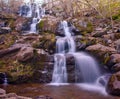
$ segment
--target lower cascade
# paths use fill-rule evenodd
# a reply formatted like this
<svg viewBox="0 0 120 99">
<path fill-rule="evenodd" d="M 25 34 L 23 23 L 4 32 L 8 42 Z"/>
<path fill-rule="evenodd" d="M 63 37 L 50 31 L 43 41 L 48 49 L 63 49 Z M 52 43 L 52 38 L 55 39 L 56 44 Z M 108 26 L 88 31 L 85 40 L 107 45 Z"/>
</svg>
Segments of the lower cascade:
<svg viewBox="0 0 120 99">
<path fill-rule="evenodd" d="M 67 83 L 67 78 L 66 65 L 66 59 L 64 55 L 65 54 L 56 54 L 54 57 L 55 62 L 54 67 L 53 75 L 52 79 L 52 83 Z"/>
<path fill-rule="evenodd" d="M 65 35 L 65 37 L 58 37 L 56 43 L 56 54 L 54 55 L 54 59 L 55 63 L 54 64 L 54 68 L 52 78 L 52 82 L 51 82 L 54 86 L 54 84 L 61 85 L 61 82 L 63 86 L 65 83 L 69 83 L 66 81 L 68 81 L 68 77 L 66 63 L 66 55 L 69 54 L 73 56 L 75 61 L 75 83 L 80 84 L 86 84 L 88 85 L 83 85 L 81 86 L 85 86 L 85 87 L 89 85 L 89 86 L 91 89 L 98 88 L 96 89 L 101 90 L 102 87 L 103 89 L 106 82 L 103 78 L 103 75 L 102 77 L 101 72 L 99 68 L 97 63 L 94 58 L 93 58 L 89 55 L 84 52 L 76 52 L 75 48 L 76 48 L 75 42 L 73 38 L 72 34 L 69 29 L 69 27 L 67 21 L 62 21 L 60 26 L 62 26 L 59 28 L 62 28 Z M 94 85 L 97 87 L 91 88 L 91 85 L 94 86 Z M 101 84 L 101 80 L 102 78 L 102 83 L 104 84 Z"/>
<path fill-rule="evenodd" d="M 100 76 L 100 72 L 97 66 L 98 65 L 93 58 L 85 53 L 81 52 L 82 53 L 75 53 L 73 54 L 75 59 L 75 67 L 76 79 L 75 77 L 76 81 L 76 82 L 80 82 L 81 80 L 81 78 L 80 78 L 82 74 L 82 81 L 86 83 L 94 83 L 99 76 Z"/>
</svg>

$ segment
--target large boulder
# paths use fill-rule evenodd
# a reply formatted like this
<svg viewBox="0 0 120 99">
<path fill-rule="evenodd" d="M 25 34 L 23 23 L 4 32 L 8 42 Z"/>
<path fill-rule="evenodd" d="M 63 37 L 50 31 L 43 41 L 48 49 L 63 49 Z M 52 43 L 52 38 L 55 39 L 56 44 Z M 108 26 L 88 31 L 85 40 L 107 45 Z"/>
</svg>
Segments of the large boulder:
<svg viewBox="0 0 120 99">
<path fill-rule="evenodd" d="M 97 44 L 89 46 L 85 49 L 88 51 L 98 56 L 103 56 L 107 53 L 111 55 L 111 54 L 116 53 L 116 52 L 115 48 L 105 46 L 101 44 Z"/>
<path fill-rule="evenodd" d="M 115 49 L 115 48 L 110 47 L 102 45 L 103 44 L 97 44 L 89 46 L 85 49 L 88 51 L 93 54 L 97 57 L 98 57 L 100 61 L 107 65 L 107 67 L 111 69 L 112 66 L 114 65 L 112 61 L 111 60 L 111 55 L 117 52 Z"/>
<path fill-rule="evenodd" d="M 50 34 L 46 33 L 47 34 L 44 34 L 42 38 L 41 37 L 39 41 L 37 45 L 36 43 L 36 47 L 39 48 L 43 49 L 47 52 L 51 54 L 55 53 L 56 45 L 55 47 L 56 43 L 56 39 L 54 34 Z"/>
<path fill-rule="evenodd" d="M 118 95 L 119 97 L 120 93 L 120 72 L 118 72 L 114 74 L 110 77 L 107 87 L 107 92 L 110 94 L 114 95 Z"/>
<path fill-rule="evenodd" d="M 55 33 L 58 25 L 59 19 L 55 17 L 48 15 L 44 17 L 41 21 L 41 22 L 37 24 L 37 29 L 41 32 L 46 32 Z"/>
<path fill-rule="evenodd" d="M 16 56 L 18 60 L 23 62 L 28 60 L 32 58 L 33 58 L 34 55 L 33 50 L 35 50 L 31 47 L 22 47 L 18 54 Z"/>
<path fill-rule="evenodd" d="M 31 18 L 28 18 L 18 17 L 16 21 L 14 22 L 15 26 L 15 30 L 18 31 L 26 31 L 30 30 Z"/>
<path fill-rule="evenodd" d="M 22 48 L 19 46 L 13 46 L 15 47 L 11 47 L 7 49 L 0 50 L 0 57 L 4 57 L 4 56 L 9 54 L 14 53 L 20 50 Z"/>
</svg>

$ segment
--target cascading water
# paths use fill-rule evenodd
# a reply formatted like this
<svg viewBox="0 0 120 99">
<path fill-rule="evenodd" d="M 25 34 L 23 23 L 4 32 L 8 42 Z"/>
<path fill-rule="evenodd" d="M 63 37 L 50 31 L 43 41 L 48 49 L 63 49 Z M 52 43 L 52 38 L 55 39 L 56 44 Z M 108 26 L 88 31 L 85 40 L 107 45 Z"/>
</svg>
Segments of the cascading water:
<svg viewBox="0 0 120 99">
<path fill-rule="evenodd" d="M 54 67 L 53 76 L 52 83 L 67 83 L 67 78 L 66 65 L 66 59 L 64 54 L 56 54 L 54 57 L 55 62 Z"/>
<path fill-rule="evenodd" d="M 82 53 L 75 53 L 73 54 L 75 59 L 75 66 L 76 70 L 75 68 L 76 78 L 76 82 L 81 82 L 81 76 L 82 78 L 82 82 L 87 83 L 94 83 L 99 76 L 101 75 L 99 70 L 97 66 L 97 64 L 94 59 L 85 53 L 81 52 Z"/>
<path fill-rule="evenodd" d="M 33 18 L 32 23 L 30 26 L 30 33 L 36 33 L 37 31 L 36 26 L 38 21 L 37 18 Z"/>
<path fill-rule="evenodd" d="M 40 13 L 40 7 L 37 4 L 35 5 L 35 9 L 34 10 L 35 10 L 35 15 L 33 15 L 34 16 L 32 20 L 32 24 L 30 25 L 30 33 L 37 33 L 36 25 L 41 21 L 41 16 L 42 16 L 42 13 Z M 31 9 L 32 10 L 32 9 Z M 41 10 L 42 10 L 42 9 Z M 32 12 L 32 11 L 31 12 Z"/>
<path fill-rule="evenodd" d="M 71 34 L 68 24 L 66 21 L 62 21 L 60 27 L 61 25 L 61 27 L 64 31 L 65 37 L 59 37 L 57 38 L 56 47 L 57 54 L 54 55 L 54 61 L 55 59 L 54 68 L 52 79 L 52 83 L 67 83 L 67 76 L 66 63 L 65 54 L 70 54 L 74 56 L 75 62 L 75 75 L 76 83 L 81 83 L 83 88 L 84 86 L 87 90 L 87 86 L 88 88 L 89 89 L 101 91 L 105 91 L 102 93 L 106 94 L 104 86 L 101 86 L 100 81 L 103 77 L 101 79 L 101 73 L 98 67 L 98 65 L 96 61 L 90 56 L 87 54 L 83 52 L 76 52 L 76 51 L 75 47 L 76 48 L 74 40 L 72 35 Z M 104 79 L 101 81 L 105 82 Z"/>
<path fill-rule="evenodd" d="M 37 33 L 37 31 L 36 27 L 39 22 L 40 22 L 42 17 L 44 17 L 45 13 L 45 9 L 40 7 L 37 3 L 32 3 L 34 4 L 30 3 L 29 4 L 21 6 L 20 9 L 20 16 L 28 17 L 32 17 L 32 24 L 31 22 L 29 33 Z"/>
<path fill-rule="evenodd" d="M 7 85 L 8 84 L 8 80 L 6 74 L 4 72 L 4 83 L 2 84 Z"/>
</svg>

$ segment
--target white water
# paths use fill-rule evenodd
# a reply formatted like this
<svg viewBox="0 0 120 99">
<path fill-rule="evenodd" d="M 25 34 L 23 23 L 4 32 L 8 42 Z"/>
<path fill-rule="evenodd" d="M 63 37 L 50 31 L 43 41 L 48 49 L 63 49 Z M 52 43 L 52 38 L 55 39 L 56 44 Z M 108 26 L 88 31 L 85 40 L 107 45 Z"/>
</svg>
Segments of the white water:
<svg viewBox="0 0 120 99">
<path fill-rule="evenodd" d="M 81 80 L 81 75 L 82 77 L 83 82 L 88 83 L 94 83 L 99 76 L 101 75 L 100 72 L 99 68 L 97 67 L 98 65 L 93 58 L 85 53 L 81 52 L 82 53 L 73 53 L 74 57 L 75 57 L 75 61 L 76 73 L 76 79 L 77 77 L 76 82 L 80 82 Z"/>
<path fill-rule="evenodd" d="M 31 22 L 29 33 L 26 34 L 35 33 L 37 33 L 37 27 L 36 27 L 39 22 L 40 22 L 42 17 L 44 17 L 45 13 L 45 9 L 40 7 L 39 4 L 35 3 L 33 5 L 30 3 L 25 6 L 29 8 L 29 9 L 28 13 L 27 10 L 25 10 L 27 14 L 28 15 L 24 15 L 24 17 L 29 17 L 30 18 L 31 16 L 32 20 L 32 24 Z M 20 16 L 23 14 L 21 13 L 25 11 L 22 11 L 22 7 L 21 5 Z"/>
<path fill-rule="evenodd" d="M 8 84 L 8 80 L 5 73 L 4 74 L 4 83 L 2 84 L 7 85 Z"/>
<path fill-rule="evenodd" d="M 38 19 L 37 18 L 33 18 L 32 23 L 30 27 L 30 33 L 36 33 L 37 31 L 36 26 L 38 22 Z"/>
<path fill-rule="evenodd" d="M 64 54 L 55 54 L 54 57 L 55 62 L 54 67 L 53 75 L 52 79 L 52 83 L 67 83 L 67 78 L 66 65 L 66 59 Z"/>
</svg>

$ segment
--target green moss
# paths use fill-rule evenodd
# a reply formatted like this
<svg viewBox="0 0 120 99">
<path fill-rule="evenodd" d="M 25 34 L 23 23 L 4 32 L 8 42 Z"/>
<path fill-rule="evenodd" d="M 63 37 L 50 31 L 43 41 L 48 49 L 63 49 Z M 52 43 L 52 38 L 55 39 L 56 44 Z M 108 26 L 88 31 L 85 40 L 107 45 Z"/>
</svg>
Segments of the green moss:
<svg viewBox="0 0 120 99">
<path fill-rule="evenodd" d="M 44 27 L 44 20 L 41 20 L 39 24 L 38 22 L 38 28 L 41 29 Z"/>
<path fill-rule="evenodd" d="M 93 31 L 93 26 L 91 22 L 88 22 L 87 27 L 87 32 L 90 33 Z"/>
<path fill-rule="evenodd" d="M 40 44 L 40 42 L 36 43 L 35 43 L 31 46 L 34 48 L 39 48 Z"/>
<path fill-rule="evenodd" d="M 18 62 L 19 61 L 14 61 L 13 64 L 13 68 L 10 69 L 8 73 L 14 78 L 17 78 L 19 76 L 24 76 L 25 75 L 32 76 L 33 72 L 33 71 L 32 67 L 28 65 L 24 65 Z"/>
<path fill-rule="evenodd" d="M 110 60 L 110 56 L 109 53 L 106 53 L 104 56 L 104 64 L 108 64 L 106 63 Z"/>
<path fill-rule="evenodd" d="M 12 19 L 10 20 L 9 21 L 9 25 L 12 30 L 16 29 L 15 28 L 14 20 Z"/>
<path fill-rule="evenodd" d="M 120 20 L 120 13 L 113 15 L 112 18 L 114 20 Z"/>
</svg>

